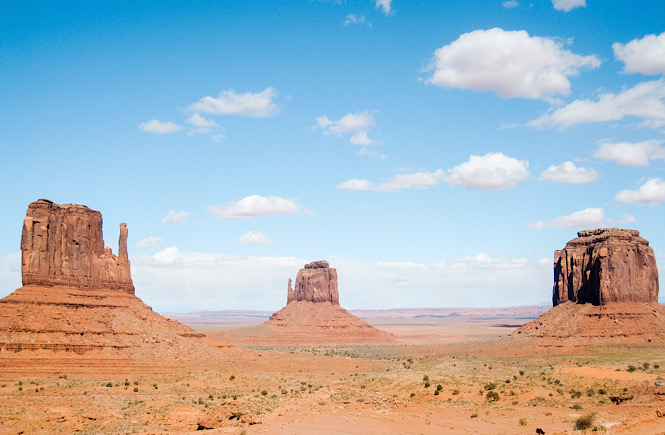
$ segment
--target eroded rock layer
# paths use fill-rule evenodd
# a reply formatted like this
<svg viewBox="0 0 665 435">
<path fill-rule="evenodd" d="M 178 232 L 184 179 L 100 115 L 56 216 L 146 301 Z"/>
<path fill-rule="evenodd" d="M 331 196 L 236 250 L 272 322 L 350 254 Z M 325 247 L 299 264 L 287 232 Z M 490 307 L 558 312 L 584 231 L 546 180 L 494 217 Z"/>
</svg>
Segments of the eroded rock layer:
<svg viewBox="0 0 665 435">
<path fill-rule="evenodd" d="M 41 285 L 45 286 L 64 285 L 78 288 L 115 289 L 134 294 L 134 286 L 131 279 L 130 268 L 127 252 L 127 229 L 124 223 L 120 225 L 119 256 L 113 255 L 110 248 L 105 248 L 102 232 L 102 214 L 85 206 L 71 204 L 59 205 L 45 199 L 41 199 L 29 205 L 24 222 L 21 240 L 22 262 L 22 285 Z"/>
<path fill-rule="evenodd" d="M 291 280 L 289 280 L 289 284 L 287 296 L 287 304 L 296 301 L 304 301 L 317 303 L 322 302 L 327 302 L 335 305 L 339 305 L 339 299 L 336 269 L 329 267 L 328 261 L 316 261 L 308 264 L 297 273 L 295 289 L 291 289 Z"/>
<path fill-rule="evenodd" d="M 614 302 L 658 302 L 658 275 L 654 253 L 646 240 L 639 236 L 639 231 L 613 228 L 584 231 L 578 232 L 578 237 L 568 242 L 564 249 L 555 251 L 553 306 L 569 301 L 579 303 L 590 303 L 594 305 L 604 305 Z"/>
<path fill-rule="evenodd" d="M 101 213 L 80 205 L 57 205 L 45 199 L 29 205 L 21 238 L 23 287 L 0 300 L 0 374 L 31 373 L 55 373 L 65 369 L 70 372 L 163 372 L 165 367 L 182 366 L 215 361 L 224 356 L 220 351 L 221 346 L 208 341 L 204 336 L 179 323 L 155 313 L 134 294 L 127 253 L 127 226 L 121 223 L 118 257 L 103 245 Z"/>
<path fill-rule="evenodd" d="M 665 343 L 665 307 L 658 303 L 658 273 L 654 254 L 647 241 L 639 236 L 639 231 L 611 228 L 582 231 L 561 250 L 555 251 L 553 298 L 553 308 L 536 319 L 524 325 L 510 335 L 515 339 L 537 339 L 536 346 L 554 348 L 559 347 L 625 343 L 625 344 Z"/>
</svg>

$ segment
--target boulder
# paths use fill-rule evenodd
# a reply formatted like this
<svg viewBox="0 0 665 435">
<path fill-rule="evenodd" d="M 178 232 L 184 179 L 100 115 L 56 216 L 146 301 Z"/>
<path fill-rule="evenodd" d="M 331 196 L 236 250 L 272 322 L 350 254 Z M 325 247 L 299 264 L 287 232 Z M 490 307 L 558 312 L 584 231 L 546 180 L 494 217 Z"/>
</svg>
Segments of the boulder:
<svg viewBox="0 0 665 435">
<path fill-rule="evenodd" d="M 304 301 L 318 303 L 326 302 L 335 305 L 339 305 L 339 299 L 336 269 L 330 268 L 327 261 L 316 261 L 306 265 L 297 274 L 296 278 L 295 289 L 291 288 L 292 282 L 289 278 L 287 297 L 287 304 L 296 301 Z"/>
<path fill-rule="evenodd" d="M 656 303 L 658 299 L 658 275 L 655 257 L 648 241 L 639 236 L 639 231 L 613 228 L 582 231 L 578 232 L 578 237 L 568 242 L 564 249 L 555 251 L 553 301 L 554 307 L 568 301 L 581 304 L 588 303 L 599 306 L 615 302 L 637 302 Z"/>
<path fill-rule="evenodd" d="M 130 273 L 130 265 L 127 253 L 127 227 L 123 222 L 120 226 L 119 251 L 118 256 L 113 255 L 111 249 L 104 247 L 101 213 L 82 205 L 69 204 L 59 205 L 45 199 L 41 199 L 29 205 L 24 222 L 21 240 L 22 262 L 22 281 L 24 285 L 56 286 L 61 285 L 85 289 L 102 289 L 121 290 L 134 295 L 134 287 Z"/>
</svg>

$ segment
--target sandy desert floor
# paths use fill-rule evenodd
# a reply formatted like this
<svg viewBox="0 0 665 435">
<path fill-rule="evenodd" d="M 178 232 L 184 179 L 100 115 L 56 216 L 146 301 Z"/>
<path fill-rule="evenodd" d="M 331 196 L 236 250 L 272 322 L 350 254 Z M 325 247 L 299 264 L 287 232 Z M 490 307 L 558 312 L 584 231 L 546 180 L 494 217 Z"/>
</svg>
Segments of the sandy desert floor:
<svg viewBox="0 0 665 435">
<path fill-rule="evenodd" d="M 576 433 L 574 427 L 590 420 L 588 432 L 618 434 L 633 433 L 648 434 L 665 432 L 665 387 L 657 385 L 665 374 L 665 348 L 658 346 L 625 346 L 579 349 L 568 354 L 550 355 L 538 349 L 516 357 L 497 350 L 496 343 L 528 318 L 469 316 L 367 319 L 376 326 L 397 335 L 398 344 L 378 346 L 364 345 L 242 346 L 216 365 L 198 367 L 192 354 L 192 368 L 150 375 L 150 367 L 114 367 L 110 373 L 91 373 L 71 365 L 71 370 L 15 375 L 0 371 L 0 434 L 31 433 L 186 433 L 207 429 L 205 433 L 252 434 L 256 433 L 283 434 L 315 433 L 388 434 L 536 434 L 538 429 L 547 434 Z M 189 326 L 199 330 L 230 329 L 228 321 L 218 325 L 190 320 Z M 616 406 L 610 397 L 626 399 Z"/>
</svg>

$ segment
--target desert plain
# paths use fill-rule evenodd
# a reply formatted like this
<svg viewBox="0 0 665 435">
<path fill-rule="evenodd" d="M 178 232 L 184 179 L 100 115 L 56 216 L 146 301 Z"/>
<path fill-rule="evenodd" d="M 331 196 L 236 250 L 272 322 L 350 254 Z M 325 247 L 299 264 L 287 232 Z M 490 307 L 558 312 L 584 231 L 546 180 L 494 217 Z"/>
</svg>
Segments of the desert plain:
<svg viewBox="0 0 665 435">
<path fill-rule="evenodd" d="M 12 364 L 12 356 L 3 355 L 0 377 L 0 434 L 33 433 L 192 433 L 202 429 L 209 433 L 368 433 L 403 434 L 424 433 L 535 434 L 538 429 L 547 434 L 585 433 L 575 431 L 576 424 L 590 418 L 589 433 L 662 433 L 665 429 L 665 388 L 657 384 L 665 374 L 665 356 L 662 345 L 575 346 L 567 349 L 533 346 L 514 351 L 507 347 L 508 334 L 550 307 L 522 307 L 507 309 L 443 309 L 370 311 L 356 312 L 374 326 L 395 335 L 395 343 L 379 345 L 359 344 L 244 345 L 239 340 L 218 349 L 227 357 L 215 360 L 186 354 L 186 363 L 158 366 L 120 360 L 112 366 L 93 350 L 83 355 L 35 355 L 41 363 L 29 367 Z M 233 330 L 262 323 L 270 312 L 203 312 L 170 316 L 213 339 L 226 336 L 225 344 L 233 340 Z M 628 399 L 617 405 L 609 397 Z"/>
</svg>

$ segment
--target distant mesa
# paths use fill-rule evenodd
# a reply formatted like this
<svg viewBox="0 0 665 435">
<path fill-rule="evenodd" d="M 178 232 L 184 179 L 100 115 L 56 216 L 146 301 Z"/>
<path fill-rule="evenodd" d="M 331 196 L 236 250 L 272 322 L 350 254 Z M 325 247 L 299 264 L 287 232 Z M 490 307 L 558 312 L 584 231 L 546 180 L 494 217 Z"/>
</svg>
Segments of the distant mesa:
<svg viewBox="0 0 665 435">
<path fill-rule="evenodd" d="M 563 346 L 568 343 L 578 346 L 621 343 L 636 344 L 654 342 L 665 343 L 665 307 L 658 303 L 658 273 L 654 254 L 647 240 L 639 236 L 639 231 L 613 228 L 578 231 L 578 237 L 568 242 L 563 250 L 555 251 L 554 264 L 553 308 L 535 320 L 526 324 L 511 334 L 512 337 L 538 337 L 542 346 Z"/>
<path fill-rule="evenodd" d="M 23 286 L 0 301 L 0 374 L 18 373 L 57 372 L 65 367 L 70 371 L 116 372 L 129 371 L 151 372 L 167 366 L 190 363 L 188 355 L 197 355 L 197 362 L 219 357 L 219 349 L 206 343 L 204 336 L 179 323 L 160 316 L 135 296 L 127 250 L 127 225 L 120 224 L 119 250 L 117 256 L 104 246 L 101 214 L 84 206 L 71 204 L 59 205 L 43 198 L 29 205 L 24 222 L 21 240 Z"/>
<path fill-rule="evenodd" d="M 336 344 L 357 343 L 372 344 L 391 343 L 397 341 L 393 335 L 374 327 L 340 307 L 336 269 L 329 267 L 328 261 L 316 261 L 305 265 L 297 274 L 294 289 L 290 278 L 288 282 L 287 304 L 284 308 L 274 313 L 266 322 L 261 325 L 209 333 L 209 337 L 217 340 L 248 344 Z"/>
</svg>

